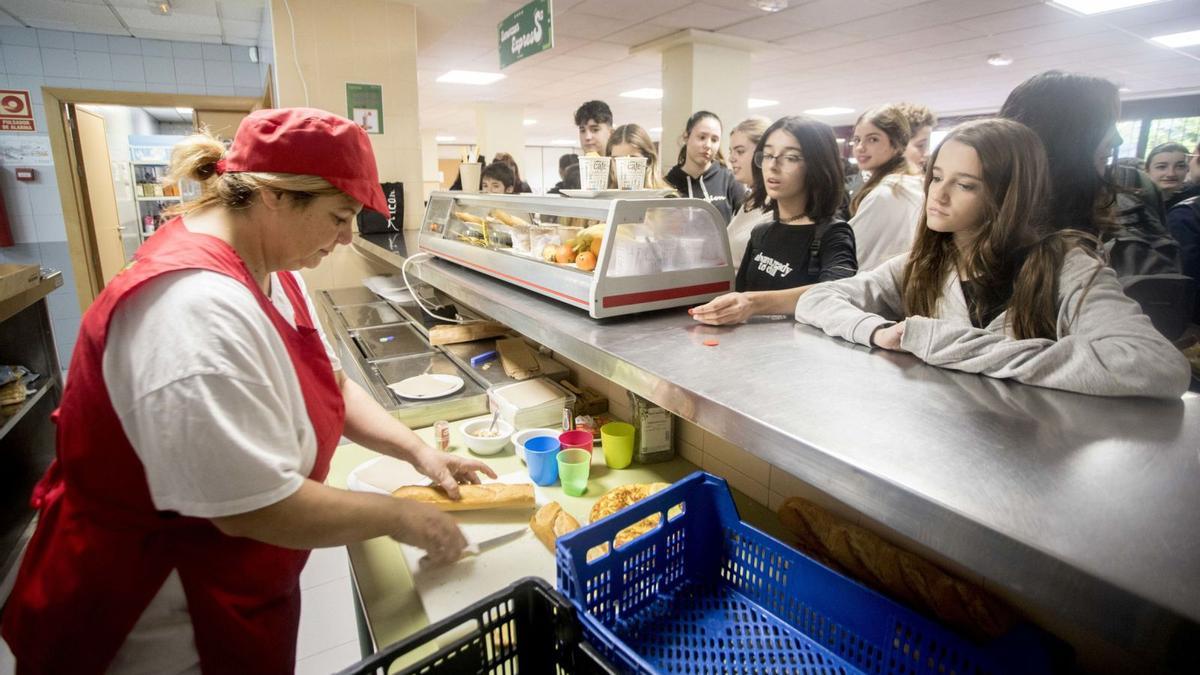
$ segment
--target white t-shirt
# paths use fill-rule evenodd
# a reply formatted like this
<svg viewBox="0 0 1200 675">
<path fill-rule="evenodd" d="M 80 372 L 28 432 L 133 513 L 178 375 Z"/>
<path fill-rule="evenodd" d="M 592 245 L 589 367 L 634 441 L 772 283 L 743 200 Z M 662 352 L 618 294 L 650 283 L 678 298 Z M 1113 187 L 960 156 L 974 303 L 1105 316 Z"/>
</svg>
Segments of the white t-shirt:
<svg viewBox="0 0 1200 675">
<path fill-rule="evenodd" d="M 249 289 L 226 275 L 204 270 L 187 270 L 160 275 L 121 303 L 111 319 L 103 362 L 103 377 L 118 418 L 144 468 L 154 506 L 189 516 L 211 518 L 248 512 L 276 503 L 299 489 L 316 460 L 316 439 L 295 372 L 282 338 Z M 183 588 L 174 570 L 130 633 L 109 673 L 198 673 L 199 662 Z M 270 299 L 288 322 L 296 325 L 290 300 L 273 274 Z M 335 371 L 341 367 L 322 331 L 321 336 Z M 316 312 L 297 275 L 309 312 L 319 331 Z"/>
<path fill-rule="evenodd" d="M 855 214 L 849 221 L 855 235 L 857 258 L 859 273 L 867 272 L 894 257 L 910 251 L 924 203 L 924 185 L 921 176 L 893 174 L 887 176 L 862 200 Z"/>
<path fill-rule="evenodd" d="M 744 204 L 733 217 L 727 228 L 727 233 L 731 251 L 732 262 L 735 272 L 738 270 L 748 244 L 752 230 L 759 224 L 771 222 L 773 218 L 773 212 L 766 209 L 752 209 L 748 211 Z"/>
</svg>

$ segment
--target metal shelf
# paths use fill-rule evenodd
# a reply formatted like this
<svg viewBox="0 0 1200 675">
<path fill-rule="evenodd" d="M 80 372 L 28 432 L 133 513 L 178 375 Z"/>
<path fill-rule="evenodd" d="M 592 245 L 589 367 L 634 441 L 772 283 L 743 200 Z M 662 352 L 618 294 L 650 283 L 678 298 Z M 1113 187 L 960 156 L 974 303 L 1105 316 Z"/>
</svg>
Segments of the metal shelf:
<svg viewBox="0 0 1200 675">
<path fill-rule="evenodd" d="M 30 410 L 32 410 L 54 385 L 53 379 L 47 376 L 38 387 L 34 394 L 28 396 L 24 402 L 20 404 L 15 413 L 4 419 L 3 424 L 0 428 L 0 439 L 4 438 L 21 420 Z"/>
</svg>

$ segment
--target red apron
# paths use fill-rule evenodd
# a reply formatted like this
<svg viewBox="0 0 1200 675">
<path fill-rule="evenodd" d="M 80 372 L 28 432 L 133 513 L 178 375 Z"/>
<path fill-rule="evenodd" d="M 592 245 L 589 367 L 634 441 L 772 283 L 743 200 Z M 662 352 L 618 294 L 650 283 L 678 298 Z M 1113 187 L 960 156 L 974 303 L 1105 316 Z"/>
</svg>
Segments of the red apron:
<svg viewBox="0 0 1200 675">
<path fill-rule="evenodd" d="M 294 307 L 296 328 L 288 324 L 255 282 L 242 260 L 229 245 L 211 236 L 190 233 L 177 218 L 139 248 L 133 264 L 111 281 L 85 314 L 61 406 L 57 412 L 57 459 L 34 491 L 33 504 L 41 513 L 3 617 L 3 634 L 16 656 L 18 673 L 99 673 L 104 672 L 140 616 L 172 570 L 178 570 L 186 595 L 202 670 L 206 673 L 293 673 L 300 608 L 299 576 L 309 553 L 222 534 L 209 520 L 155 510 L 142 466 L 123 431 L 102 378 L 102 361 L 110 318 L 122 299 L 159 274 L 190 268 L 220 272 L 245 284 L 280 334 L 294 367 L 317 440 L 317 457 L 309 479 L 323 482 L 344 424 L 344 403 L 321 339 L 294 276 L 286 271 L 275 275 Z M 161 411 L 164 425 L 182 411 Z"/>
</svg>

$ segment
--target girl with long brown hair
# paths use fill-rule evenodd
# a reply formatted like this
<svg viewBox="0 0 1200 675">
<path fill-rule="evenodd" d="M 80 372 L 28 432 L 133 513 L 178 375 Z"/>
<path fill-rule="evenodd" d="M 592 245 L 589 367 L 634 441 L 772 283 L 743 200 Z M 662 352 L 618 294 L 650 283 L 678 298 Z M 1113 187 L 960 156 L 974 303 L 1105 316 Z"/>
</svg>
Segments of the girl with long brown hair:
<svg viewBox="0 0 1200 675">
<path fill-rule="evenodd" d="M 763 204 L 753 203 L 753 196 L 756 186 L 754 175 L 753 157 L 766 129 L 771 125 L 771 121 L 764 116 L 752 116 L 741 122 L 731 131 L 729 140 L 730 152 L 730 167 L 736 180 L 747 188 L 745 201 L 735 212 L 727 228 L 727 234 L 735 269 L 739 267 L 753 229 L 760 224 L 772 222 L 773 216 L 771 210 L 765 209 Z"/>
<path fill-rule="evenodd" d="M 850 143 L 860 170 L 870 172 L 870 177 L 849 203 L 850 224 L 855 232 L 859 270 L 871 270 L 893 256 L 906 252 L 911 245 L 923 199 L 920 177 L 912 174 L 905 154 L 912 132 L 905 111 L 897 105 L 885 104 L 867 111 L 857 120 Z"/>
<path fill-rule="evenodd" d="M 1091 395 L 1134 395 L 1176 398 L 1189 387 L 1189 368 L 1183 356 L 1161 336 L 1135 302 L 1125 296 L 1114 272 L 1095 256 L 1087 233 L 1054 227 L 1044 216 L 1049 195 L 1046 155 L 1036 135 L 1025 126 L 1008 120 L 994 119 L 967 123 L 955 129 L 931 156 L 925 179 L 927 198 L 911 253 L 895 257 L 868 274 L 812 287 L 796 304 L 796 319 L 858 344 L 911 353 L 933 365 Z"/>
<path fill-rule="evenodd" d="M 648 189 L 661 189 L 668 188 L 662 177 L 658 153 L 651 137 L 642 127 L 636 124 L 625 124 L 614 130 L 608 140 L 605 155 L 611 157 L 635 156 L 647 159 L 644 187 Z"/>
<path fill-rule="evenodd" d="M 701 110 L 693 114 L 687 121 L 677 164 L 665 175 L 665 181 L 682 196 L 703 199 L 713 205 L 720 213 L 726 227 L 745 198 L 745 188 L 736 181 L 732 172 L 724 165 L 725 159 L 721 151 L 722 125 L 720 119 L 712 112 Z"/>
</svg>

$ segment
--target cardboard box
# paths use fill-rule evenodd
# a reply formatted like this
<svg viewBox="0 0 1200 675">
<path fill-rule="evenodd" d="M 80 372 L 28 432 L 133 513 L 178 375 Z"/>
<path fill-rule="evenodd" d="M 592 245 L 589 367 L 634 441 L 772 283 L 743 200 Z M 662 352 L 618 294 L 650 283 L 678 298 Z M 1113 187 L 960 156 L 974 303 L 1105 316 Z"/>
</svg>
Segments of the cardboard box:
<svg viewBox="0 0 1200 675">
<path fill-rule="evenodd" d="M 35 264 L 0 264 L 0 299 L 7 299 L 37 285 L 40 279 L 40 266 Z"/>
</svg>

